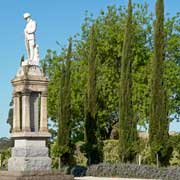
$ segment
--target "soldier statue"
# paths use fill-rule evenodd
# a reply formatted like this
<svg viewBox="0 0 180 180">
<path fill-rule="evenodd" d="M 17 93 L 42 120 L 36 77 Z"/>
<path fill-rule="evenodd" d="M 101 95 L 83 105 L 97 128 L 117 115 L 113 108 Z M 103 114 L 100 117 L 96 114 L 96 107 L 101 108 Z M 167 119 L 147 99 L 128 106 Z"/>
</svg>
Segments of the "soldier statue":
<svg viewBox="0 0 180 180">
<path fill-rule="evenodd" d="M 37 28 L 37 25 L 35 21 L 31 19 L 31 14 L 29 13 L 25 13 L 24 15 L 24 19 L 25 19 L 27 23 L 25 28 L 24 30 L 25 40 L 25 44 L 27 52 L 28 58 L 27 63 L 30 65 L 38 65 L 39 63 L 39 52 L 38 48 L 39 49 L 37 44 L 36 43 L 35 33 Z"/>
</svg>

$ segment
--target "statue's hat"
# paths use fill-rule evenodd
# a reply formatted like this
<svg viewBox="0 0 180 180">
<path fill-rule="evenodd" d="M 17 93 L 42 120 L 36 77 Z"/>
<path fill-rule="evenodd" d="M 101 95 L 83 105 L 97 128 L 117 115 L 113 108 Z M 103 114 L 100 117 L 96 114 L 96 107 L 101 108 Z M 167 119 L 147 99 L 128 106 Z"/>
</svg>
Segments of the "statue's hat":
<svg viewBox="0 0 180 180">
<path fill-rule="evenodd" d="M 24 19 L 26 19 L 32 15 L 29 13 L 24 13 Z"/>
</svg>

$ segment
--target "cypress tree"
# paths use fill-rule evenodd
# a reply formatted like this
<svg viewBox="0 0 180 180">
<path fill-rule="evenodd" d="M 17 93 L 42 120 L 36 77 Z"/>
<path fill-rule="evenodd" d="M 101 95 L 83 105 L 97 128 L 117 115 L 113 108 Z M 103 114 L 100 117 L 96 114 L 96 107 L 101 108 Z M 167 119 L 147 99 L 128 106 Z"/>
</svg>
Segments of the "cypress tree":
<svg viewBox="0 0 180 180">
<path fill-rule="evenodd" d="M 164 53 L 165 42 L 164 31 L 164 1 L 162 0 L 157 0 L 156 5 L 156 15 L 154 37 L 154 56 L 152 64 L 152 69 L 151 102 L 150 120 L 149 129 L 149 140 L 151 148 L 152 155 L 152 159 L 155 163 L 155 161 L 158 154 L 159 161 L 162 166 L 165 162 L 165 161 L 167 154 L 168 133 L 169 125 L 167 115 L 167 108 L 166 104 L 167 104 L 165 88 L 163 82 L 163 63 L 165 58 Z"/>
<path fill-rule="evenodd" d="M 96 86 L 96 56 L 97 52 L 96 41 L 96 30 L 94 24 L 91 29 L 90 36 L 90 47 L 88 59 L 88 75 L 87 94 L 86 102 L 85 129 L 85 140 L 86 146 L 85 144 L 86 150 L 86 155 L 88 159 L 88 165 L 92 164 L 96 164 L 100 162 L 100 157 L 98 148 L 97 131 L 97 105 Z"/>
<path fill-rule="evenodd" d="M 134 150 L 136 139 L 137 141 L 137 129 L 135 120 L 133 118 L 132 96 L 132 74 L 133 52 L 133 34 L 132 13 L 132 4 L 131 0 L 129 0 L 128 5 L 128 12 L 126 25 L 125 30 L 125 34 L 122 53 L 121 68 L 120 89 L 120 96 L 119 123 L 119 140 L 120 160 L 123 162 L 131 162 L 134 160 L 135 156 L 135 150 Z"/>
<path fill-rule="evenodd" d="M 72 152 L 71 133 L 71 97 L 70 78 L 71 72 L 70 68 L 72 52 L 72 40 L 70 37 L 69 44 L 67 55 L 66 63 L 65 65 L 63 61 L 62 68 L 61 81 L 60 86 L 59 105 L 59 111 L 58 115 L 59 119 L 58 130 L 58 146 L 60 150 L 61 158 L 61 165 L 68 165 L 72 163 Z"/>
</svg>

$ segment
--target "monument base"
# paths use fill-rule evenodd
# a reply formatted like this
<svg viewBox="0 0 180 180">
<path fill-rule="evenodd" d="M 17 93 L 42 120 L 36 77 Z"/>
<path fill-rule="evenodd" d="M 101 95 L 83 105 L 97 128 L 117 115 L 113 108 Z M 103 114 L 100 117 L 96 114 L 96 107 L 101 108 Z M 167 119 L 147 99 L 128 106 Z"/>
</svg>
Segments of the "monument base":
<svg viewBox="0 0 180 180">
<path fill-rule="evenodd" d="M 56 172 L 50 171 L 46 171 L 48 172 L 43 171 L 29 172 L 12 172 L 4 171 L 0 171 L 0 180 L 73 180 L 74 178 L 73 176 L 69 175 L 65 175 L 60 172 L 54 171 Z"/>
<path fill-rule="evenodd" d="M 13 158 L 13 157 L 8 160 L 8 171 L 12 172 L 13 171 L 43 171 L 47 170 L 47 171 L 51 170 L 51 159 L 48 157 L 28 157 L 30 158 L 24 157 L 17 157 Z"/>
<path fill-rule="evenodd" d="M 46 146 L 46 138 L 45 134 L 42 138 L 42 134 L 28 133 L 24 134 L 24 137 L 22 137 L 22 132 L 20 138 L 18 133 L 11 134 L 15 140 L 14 146 L 12 149 L 12 153 L 11 157 L 8 161 L 8 170 L 9 172 L 18 171 L 50 171 L 51 169 L 51 158 L 49 158 L 49 152 L 47 147 Z M 48 137 L 48 132 L 47 135 Z"/>
</svg>

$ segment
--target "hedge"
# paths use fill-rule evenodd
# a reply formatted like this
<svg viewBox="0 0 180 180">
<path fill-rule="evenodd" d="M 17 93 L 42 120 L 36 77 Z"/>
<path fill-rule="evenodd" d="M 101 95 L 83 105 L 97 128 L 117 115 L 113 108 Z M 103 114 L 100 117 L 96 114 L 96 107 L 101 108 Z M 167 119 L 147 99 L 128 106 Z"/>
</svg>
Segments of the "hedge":
<svg viewBox="0 0 180 180">
<path fill-rule="evenodd" d="M 134 164 L 123 164 L 117 163 L 115 164 L 103 163 L 101 164 L 89 166 L 86 173 L 87 176 L 107 177 L 111 177 L 130 178 L 142 178 L 153 179 L 172 180 L 179 180 L 180 178 L 180 167 L 174 167 L 162 168 L 158 168 L 151 166 L 144 166 L 146 165 L 141 166 Z"/>
</svg>

